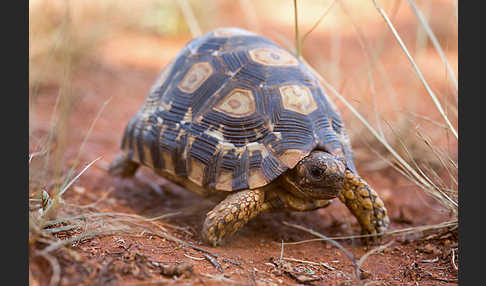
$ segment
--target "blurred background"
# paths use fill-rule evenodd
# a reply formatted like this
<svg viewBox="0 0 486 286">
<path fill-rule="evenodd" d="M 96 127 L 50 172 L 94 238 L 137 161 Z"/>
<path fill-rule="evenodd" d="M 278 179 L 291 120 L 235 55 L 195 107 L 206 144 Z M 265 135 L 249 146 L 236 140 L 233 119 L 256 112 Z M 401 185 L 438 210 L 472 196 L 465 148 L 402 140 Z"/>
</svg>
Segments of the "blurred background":
<svg viewBox="0 0 486 286">
<path fill-rule="evenodd" d="M 109 159 L 115 151 L 125 123 L 141 105 L 151 85 L 161 70 L 193 36 L 224 26 L 234 26 L 251 30 L 270 38 L 289 50 L 295 52 L 294 1 L 255 1 L 250 0 L 228 1 L 198 1 L 144 0 L 123 2 L 111 0 L 101 1 L 65 1 L 31 0 L 29 4 L 30 150 L 35 153 L 45 147 L 45 136 L 55 128 L 59 161 L 70 159 L 69 149 L 77 153 L 77 148 L 64 148 L 83 139 L 91 123 L 106 100 L 110 99 L 86 143 L 87 153 L 105 154 Z M 439 158 L 457 160 L 457 143 L 393 33 L 372 1 L 299 0 L 297 13 L 302 45 L 302 55 L 320 75 L 338 91 L 388 142 L 406 160 L 426 161 L 428 168 L 437 169 L 442 165 Z M 442 0 L 410 1 L 377 1 L 394 26 L 454 128 L 457 128 L 457 73 L 458 21 L 456 1 Z M 383 146 L 343 104 L 329 93 L 340 109 L 355 149 L 357 163 L 361 169 L 380 170 L 389 165 L 386 160 L 394 160 Z M 418 10 L 440 46 L 440 54 L 426 33 L 426 27 L 414 11 Z M 68 120 L 55 120 L 51 117 L 55 103 L 60 116 L 68 116 Z M 437 147 L 433 152 L 430 145 Z"/>
<path fill-rule="evenodd" d="M 62 196 L 70 181 L 74 179 L 73 190 L 65 193 L 73 203 L 98 201 L 100 194 L 108 195 L 113 187 L 105 168 L 118 152 L 125 125 L 141 106 L 157 75 L 190 39 L 219 27 L 231 26 L 247 29 L 268 37 L 293 53 L 296 49 L 294 0 L 214 0 L 210 1 L 178 0 L 97 1 L 93 0 L 29 0 L 29 184 L 31 240 L 48 235 L 39 229 L 43 221 L 57 217 L 54 212 L 35 213 L 40 208 L 45 210 L 50 200 Z M 392 0 L 362 1 L 346 0 L 297 0 L 298 28 L 303 57 L 339 95 L 335 95 L 327 85 L 324 89 L 340 110 L 354 150 L 357 169 L 380 194 L 388 208 L 392 223 L 391 229 L 428 224 L 438 224 L 450 220 L 457 225 L 457 142 L 458 100 L 458 8 L 455 0 Z M 141 189 L 129 199 L 119 190 L 115 201 L 108 200 L 94 211 L 119 210 L 141 212 L 154 207 L 154 199 Z M 174 211 L 184 200 L 172 200 L 170 205 L 159 206 L 158 213 Z M 81 177 L 75 177 L 86 164 L 102 158 Z M 201 221 L 181 220 L 179 224 L 199 227 Z M 281 224 L 274 223 L 275 236 L 283 236 Z M 70 207 L 70 211 L 82 213 L 87 210 Z M 345 209 L 343 214 L 335 217 L 351 219 Z M 148 171 L 144 173 L 155 182 L 160 182 Z M 337 229 L 336 234 L 356 233 Z M 194 198 L 184 197 L 186 201 L 200 202 Z M 336 221 L 332 214 L 326 221 Z M 269 233 L 256 230 L 260 236 Z M 96 231 L 101 226 L 93 224 Z"/>
</svg>

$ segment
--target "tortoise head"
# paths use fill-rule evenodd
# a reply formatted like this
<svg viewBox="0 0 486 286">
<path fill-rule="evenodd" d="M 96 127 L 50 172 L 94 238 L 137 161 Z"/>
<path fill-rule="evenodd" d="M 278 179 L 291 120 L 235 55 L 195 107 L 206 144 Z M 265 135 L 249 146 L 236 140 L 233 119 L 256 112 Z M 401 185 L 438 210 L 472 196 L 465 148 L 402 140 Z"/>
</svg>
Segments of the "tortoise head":
<svg viewBox="0 0 486 286">
<path fill-rule="evenodd" d="M 283 176 L 283 183 L 285 188 L 297 197 L 317 199 L 331 199 L 337 197 L 343 187 L 346 167 L 344 159 L 323 151 L 315 150 L 301 160 L 294 168 L 287 171 Z"/>
</svg>

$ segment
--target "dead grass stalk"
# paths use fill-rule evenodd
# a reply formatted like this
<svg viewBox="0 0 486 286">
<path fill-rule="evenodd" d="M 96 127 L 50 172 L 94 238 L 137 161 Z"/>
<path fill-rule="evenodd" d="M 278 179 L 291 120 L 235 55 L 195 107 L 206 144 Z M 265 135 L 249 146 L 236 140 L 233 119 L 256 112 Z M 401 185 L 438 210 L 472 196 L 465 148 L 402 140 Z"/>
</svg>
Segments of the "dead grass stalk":
<svg viewBox="0 0 486 286">
<path fill-rule="evenodd" d="M 434 47 L 438 53 L 442 61 L 445 66 L 449 79 L 453 84 L 455 88 L 456 93 L 454 93 L 456 97 L 455 98 L 457 104 L 458 96 L 457 92 L 458 88 L 458 83 L 451 66 L 437 39 L 435 35 L 423 14 L 417 6 L 414 0 L 407 0 L 417 18 L 423 27 L 426 33 L 430 39 Z"/>
<path fill-rule="evenodd" d="M 395 38 L 406 55 L 410 62 L 417 75 L 424 86 L 427 92 L 433 101 L 437 109 L 447 124 L 450 130 L 457 140 L 458 136 L 457 132 L 450 121 L 435 94 L 432 90 L 428 84 L 419 68 L 410 54 L 406 46 L 396 30 L 388 17 L 386 13 L 378 4 L 376 0 L 372 0 L 377 10 L 383 18 L 392 32 Z"/>
<path fill-rule="evenodd" d="M 359 285 L 363 285 L 361 278 L 361 267 L 364 261 L 371 255 L 377 253 L 390 246 L 394 241 L 392 240 L 385 244 L 375 248 L 369 251 L 365 254 L 358 260 L 355 257 L 355 256 L 335 240 L 315 231 L 302 226 L 286 222 L 283 222 L 283 224 L 292 227 L 302 230 L 320 238 L 322 240 L 327 242 L 340 249 L 345 255 L 352 263 L 354 270 L 355 278 Z"/>
</svg>

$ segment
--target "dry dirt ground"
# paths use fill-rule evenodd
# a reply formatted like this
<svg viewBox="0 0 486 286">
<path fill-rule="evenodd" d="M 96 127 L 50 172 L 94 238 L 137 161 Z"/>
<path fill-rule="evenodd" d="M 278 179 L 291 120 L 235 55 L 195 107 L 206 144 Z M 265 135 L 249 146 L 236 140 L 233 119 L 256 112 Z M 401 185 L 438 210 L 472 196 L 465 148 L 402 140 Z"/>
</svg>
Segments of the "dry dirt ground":
<svg viewBox="0 0 486 286">
<path fill-rule="evenodd" d="M 331 237 L 359 234 L 359 224 L 337 199 L 329 208 L 303 213 L 274 213 L 261 215 L 254 219 L 223 246 L 211 247 L 202 243 L 200 233 L 205 214 L 215 204 L 155 176 L 148 168 L 141 168 L 134 179 L 120 179 L 109 177 L 105 168 L 118 152 L 122 133 L 126 123 L 141 105 L 151 85 L 162 68 L 190 37 L 164 39 L 127 33 L 102 42 L 94 58 L 77 66 L 72 72 L 69 88 L 74 99 L 71 104 L 62 144 L 51 148 L 64 148 L 64 172 L 72 165 L 91 125 L 105 102 L 109 100 L 97 120 L 80 154 L 78 172 L 86 164 L 101 156 L 100 160 L 83 173 L 63 197 L 69 205 L 61 207 L 60 213 L 71 216 L 76 209 L 82 214 L 117 212 L 152 217 L 168 215 L 150 223 L 145 223 L 149 228 L 127 233 L 122 231 L 91 236 L 73 241 L 49 254 L 58 261 L 52 265 L 45 256 L 35 255 L 48 245 L 40 240 L 30 244 L 29 271 L 30 285 L 49 285 L 50 279 L 58 279 L 60 285 L 292 285 L 300 284 L 319 285 L 358 285 L 353 263 L 342 250 L 328 242 L 318 241 L 295 243 L 316 237 L 284 223 L 297 224 Z M 368 256 L 360 267 L 360 280 L 363 285 L 458 285 L 458 244 L 457 229 L 442 228 L 383 237 L 378 245 L 365 246 L 357 239 L 345 239 L 337 241 L 358 260 L 371 249 L 390 242 L 387 247 Z M 444 207 L 390 167 L 366 168 L 364 161 L 357 161 L 357 167 L 363 177 L 381 194 L 388 209 L 391 222 L 390 230 L 395 230 L 444 222 L 455 219 Z M 35 108 L 31 114 L 31 138 L 42 138 L 48 134 L 51 126 L 51 118 L 61 86 L 55 83 L 45 83 L 38 87 Z M 81 225 L 75 228 L 55 231 L 55 237 L 65 240 L 87 232 L 86 226 Z M 343 38 L 342 54 L 353 55 L 357 43 L 347 45 Z M 42 142 L 31 139 L 29 152 L 34 153 L 40 150 Z M 304 54 L 319 53 L 319 44 L 304 47 Z M 354 141 L 356 154 L 368 152 L 365 145 Z M 31 166 L 42 165 L 44 156 L 32 157 Z M 343 70 L 355 61 L 351 56 L 343 59 Z M 192 247 L 175 242 L 172 237 L 191 243 Z M 52 192 L 55 182 L 43 186 L 47 192 Z M 322 35 L 316 37 L 323 44 L 330 39 Z M 402 94 L 407 87 L 397 84 L 396 88 Z M 386 65 L 393 64 L 392 56 L 383 60 Z M 431 103 L 423 101 L 422 109 L 431 108 Z M 345 123 L 352 116 L 344 110 Z M 61 222 L 49 228 L 59 228 L 66 224 Z M 438 86 L 444 91 L 448 87 Z"/>
</svg>

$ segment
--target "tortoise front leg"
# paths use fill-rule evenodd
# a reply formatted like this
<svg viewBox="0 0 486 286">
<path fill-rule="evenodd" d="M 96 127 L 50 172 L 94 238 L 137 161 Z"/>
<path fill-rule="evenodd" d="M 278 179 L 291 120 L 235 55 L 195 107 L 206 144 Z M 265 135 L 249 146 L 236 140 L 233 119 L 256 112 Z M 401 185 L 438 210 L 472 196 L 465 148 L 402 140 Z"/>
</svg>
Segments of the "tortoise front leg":
<svg viewBox="0 0 486 286">
<path fill-rule="evenodd" d="M 261 212 L 265 197 L 264 191 L 260 189 L 255 189 L 251 190 L 245 190 L 230 194 L 212 210 L 208 213 L 203 226 L 202 233 L 203 239 L 208 243 L 214 246 L 221 244 L 224 238 L 233 234 L 247 223 L 249 219 L 253 218 Z"/>
<path fill-rule="evenodd" d="M 367 183 L 367 182 L 357 175 L 348 170 L 347 170 L 344 182 L 344 186 L 338 198 L 344 203 L 357 219 L 362 228 L 362 234 L 375 234 L 384 232 L 387 228 L 389 224 L 389 219 L 387 215 L 387 211 L 382 200 L 378 196 L 378 195 Z M 373 236 L 370 240 L 375 241 L 377 237 Z M 369 243 L 369 239 L 365 238 L 365 243 Z"/>
</svg>

